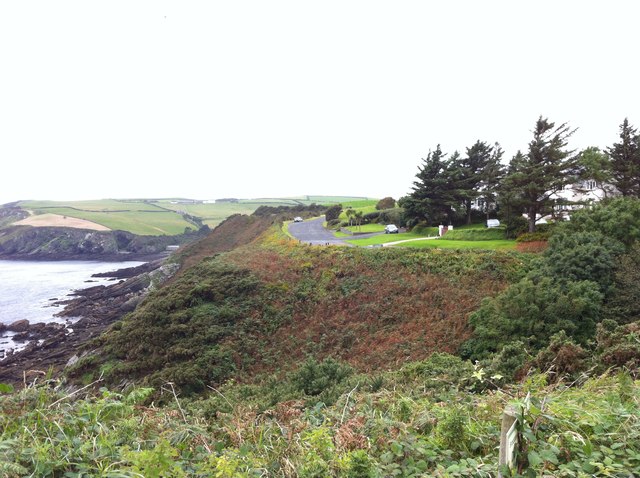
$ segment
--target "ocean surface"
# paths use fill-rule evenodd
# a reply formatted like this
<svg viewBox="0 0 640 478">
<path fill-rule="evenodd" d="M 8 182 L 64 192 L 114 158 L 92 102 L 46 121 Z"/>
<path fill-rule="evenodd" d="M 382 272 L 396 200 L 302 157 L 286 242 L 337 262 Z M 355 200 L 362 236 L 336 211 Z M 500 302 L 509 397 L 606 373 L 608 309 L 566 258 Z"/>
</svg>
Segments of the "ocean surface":
<svg viewBox="0 0 640 478">
<path fill-rule="evenodd" d="M 66 320 L 53 316 L 62 309 L 52 305 L 55 301 L 67 299 L 74 290 L 92 287 L 97 285 L 115 283 L 107 278 L 91 278 L 92 274 L 137 266 L 144 263 L 135 261 L 119 262 L 75 261 L 10 261 L 0 260 L 0 323 L 9 324 L 17 320 L 26 319 L 31 323 L 45 322 L 66 322 Z M 15 344 L 11 339 L 12 333 L 6 332 L 0 334 L 0 349 L 13 348 Z"/>
</svg>

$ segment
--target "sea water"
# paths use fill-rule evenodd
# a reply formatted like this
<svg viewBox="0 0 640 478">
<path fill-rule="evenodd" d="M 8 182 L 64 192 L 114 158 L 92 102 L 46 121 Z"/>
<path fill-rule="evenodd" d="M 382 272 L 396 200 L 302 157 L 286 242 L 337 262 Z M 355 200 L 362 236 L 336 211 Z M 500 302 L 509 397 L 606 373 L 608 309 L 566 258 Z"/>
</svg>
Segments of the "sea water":
<svg viewBox="0 0 640 478">
<path fill-rule="evenodd" d="M 64 323 L 65 319 L 54 316 L 62 309 L 53 303 L 68 299 L 73 291 L 98 285 L 111 283 L 108 278 L 92 278 L 92 274 L 111 271 L 140 265 L 144 262 L 130 261 L 120 262 L 76 261 L 12 261 L 0 260 L 0 323 L 9 324 L 17 320 L 26 319 L 31 323 L 46 322 L 57 322 Z M 0 336 L 0 349 L 17 348 L 11 339 L 13 333 L 4 331 Z"/>
</svg>

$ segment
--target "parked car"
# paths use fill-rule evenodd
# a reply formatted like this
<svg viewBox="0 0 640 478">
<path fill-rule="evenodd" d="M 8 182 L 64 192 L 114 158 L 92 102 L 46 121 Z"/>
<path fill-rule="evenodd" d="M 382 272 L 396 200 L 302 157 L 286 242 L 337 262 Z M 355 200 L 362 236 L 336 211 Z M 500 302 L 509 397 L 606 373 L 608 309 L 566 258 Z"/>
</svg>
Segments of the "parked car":
<svg viewBox="0 0 640 478">
<path fill-rule="evenodd" d="M 294 217 L 293 222 L 303 222 L 303 219 L 302 218 L 298 216 L 299 217 Z"/>
<path fill-rule="evenodd" d="M 500 226 L 500 221 L 497 219 L 488 219 L 486 222 L 486 227 L 491 228 Z"/>
<path fill-rule="evenodd" d="M 392 224 L 390 224 L 385 226 L 385 234 L 395 234 L 399 233 L 399 230 L 396 225 Z"/>
</svg>

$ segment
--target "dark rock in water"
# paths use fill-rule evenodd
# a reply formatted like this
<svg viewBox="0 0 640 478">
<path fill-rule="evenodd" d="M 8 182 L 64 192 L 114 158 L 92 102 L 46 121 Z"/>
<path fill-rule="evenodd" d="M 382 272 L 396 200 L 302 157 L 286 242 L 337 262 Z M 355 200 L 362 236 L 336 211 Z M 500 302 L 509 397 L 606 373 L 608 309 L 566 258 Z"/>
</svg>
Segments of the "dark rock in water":
<svg viewBox="0 0 640 478">
<path fill-rule="evenodd" d="M 26 331 L 24 332 L 20 332 L 13 335 L 12 340 L 15 342 L 25 342 L 30 339 L 29 338 L 29 333 L 30 332 Z"/>
<path fill-rule="evenodd" d="M 50 298 L 49 301 L 57 301 L 60 299 L 56 298 Z"/>
<path fill-rule="evenodd" d="M 24 332 L 28 330 L 30 325 L 28 320 L 24 319 L 22 319 L 14 322 L 8 325 L 7 329 L 14 332 Z"/>
<path fill-rule="evenodd" d="M 10 383 L 16 386 L 22 386 L 33 378 L 32 374 L 51 369 L 55 373 L 60 371 L 67 365 L 74 355 L 82 356 L 82 349 L 94 338 L 104 331 L 109 325 L 118 320 L 126 313 L 134 310 L 137 304 L 144 299 L 151 289 L 171 277 L 179 269 L 177 264 L 167 264 L 159 261 L 154 264 L 155 269 L 108 286 L 100 285 L 76 291 L 71 298 L 57 303 L 66 307 L 55 316 L 68 318 L 69 323 L 73 318 L 73 331 L 67 328 L 69 324 L 57 323 L 35 324 L 31 325 L 26 321 L 24 333 L 25 341 L 30 341 L 25 348 L 4 358 L 0 357 L 0 383 Z"/>
<path fill-rule="evenodd" d="M 0 324 L 0 333 L 1 333 L 7 330 L 7 326 L 5 324 L 1 323 Z"/>
</svg>

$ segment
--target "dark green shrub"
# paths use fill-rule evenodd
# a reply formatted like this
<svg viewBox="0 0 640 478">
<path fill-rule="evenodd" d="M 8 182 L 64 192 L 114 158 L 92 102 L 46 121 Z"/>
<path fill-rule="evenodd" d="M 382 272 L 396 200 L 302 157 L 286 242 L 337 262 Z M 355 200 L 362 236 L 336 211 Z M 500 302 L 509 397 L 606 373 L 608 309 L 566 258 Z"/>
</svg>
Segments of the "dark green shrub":
<svg viewBox="0 0 640 478">
<path fill-rule="evenodd" d="M 468 383 L 473 373 L 474 369 L 471 363 L 451 354 L 436 352 L 423 361 L 410 363 L 403 366 L 400 372 L 406 379 L 413 380 L 418 379 L 424 381 L 425 388 L 440 388 L 445 384 L 452 387 L 458 387 Z"/>
<path fill-rule="evenodd" d="M 310 356 L 299 369 L 293 373 L 291 379 L 296 389 L 303 392 L 307 395 L 316 396 L 336 385 L 344 381 L 347 377 L 353 373 L 353 369 L 347 364 L 339 362 L 330 357 L 320 362 Z"/>
<path fill-rule="evenodd" d="M 542 372 L 546 372 L 557 381 L 564 378 L 575 379 L 578 373 L 588 369 L 588 365 L 587 361 L 588 355 L 587 351 L 577 344 L 562 330 L 551 337 L 549 345 L 538 353 L 532 363 L 536 367 Z"/>
<path fill-rule="evenodd" d="M 640 239 L 640 198 L 623 197 L 601 202 L 591 207 L 576 211 L 572 215 L 570 221 L 561 224 L 559 228 L 570 233 L 583 232 L 599 232 L 610 240 L 616 240 L 624 244 L 628 247 Z"/>
<path fill-rule="evenodd" d="M 474 358 L 485 358 L 490 353 L 495 352 L 508 342 L 519 339 L 535 350 L 546 346 L 551 336 L 562 330 L 580 343 L 585 343 L 593 336 L 596 324 L 600 319 L 603 296 L 597 283 L 587 281 L 558 284 L 548 277 L 534 279 L 526 278 L 508 288 L 496 297 L 485 299 L 477 311 L 471 314 L 469 321 L 474 328 L 474 336 L 460 350 L 466 356 Z"/>
<path fill-rule="evenodd" d="M 391 209 L 395 207 L 396 203 L 395 199 L 391 197 L 386 197 L 380 200 L 379 200 L 375 207 L 377 211 L 378 210 Z"/>
<path fill-rule="evenodd" d="M 612 319 L 621 324 L 640 321 L 640 243 L 636 242 L 631 248 L 629 252 L 620 256 L 618 260 L 613 276 L 612 289 L 608 297 L 607 306 L 605 313 L 606 317 Z"/>
<path fill-rule="evenodd" d="M 618 325 L 615 321 L 609 320 L 604 320 L 598 325 L 596 337 L 596 352 L 599 358 L 600 363 L 605 367 L 625 368 L 637 376 L 640 365 L 640 322 L 635 322 L 624 325 Z"/>
<path fill-rule="evenodd" d="M 520 340 L 516 340 L 508 343 L 502 347 L 500 351 L 487 360 L 483 361 L 482 366 L 485 368 L 486 376 L 490 377 L 498 375 L 502 376 L 502 382 L 506 383 L 510 383 L 519 377 L 526 363 L 531 357 L 524 343 Z"/>
<path fill-rule="evenodd" d="M 325 217 L 327 222 L 329 222 L 338 219 L 342 211 L 342 205 L 340 204 L 336 204 L 336 205 L 329 207 L 325 212 Z"/>
<path fill-rule="evenodd" d="M 550 276 L 561 282 L 574 281 L 591 281 L 599 284 L 602 292 L 606 292 L 611 286 L 617 257 L 624 252 L 624 247 L 619 242 L 610 240 L 597 231 L 572 233 L 562 232 L 554 234 L 549 241 L 549 248 L 544 252 L 545 264 L 541 272 L 545 276 Z"/>
<path fill-rule="evenodd" d="M 505 235 L 507 239 L 514 239 L 528 231 L 528 223 L 526 219 L 520 215 L 512 215 L 508 220 L 504 221 L 505 225 Z"/>
<path fill-rule="evenodd" d="M 544 232 L 536 231 L 538 232 L 531 233 L 527 232 L 519 235 L 516 239 L 516 242 L 520 243 L 527 242 L 548 241 L 551 235 L 550 232 Z"/>
</svg>

